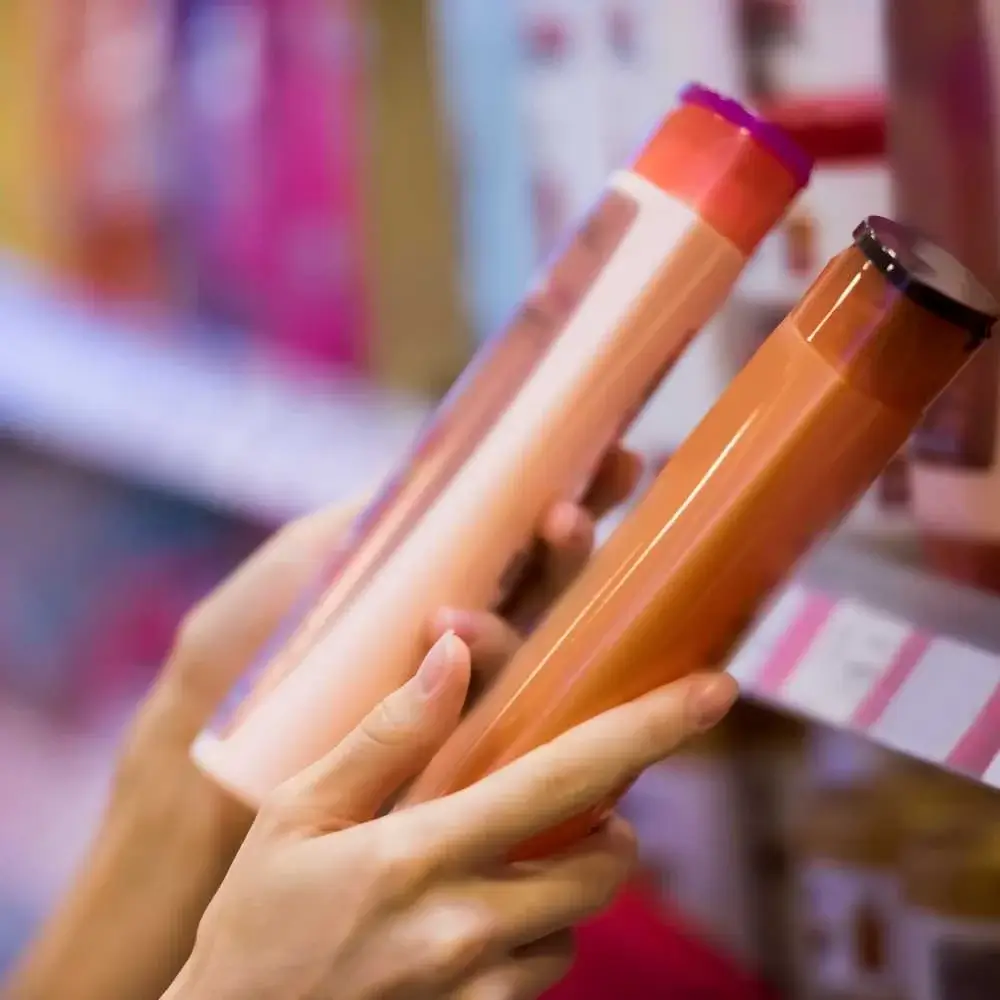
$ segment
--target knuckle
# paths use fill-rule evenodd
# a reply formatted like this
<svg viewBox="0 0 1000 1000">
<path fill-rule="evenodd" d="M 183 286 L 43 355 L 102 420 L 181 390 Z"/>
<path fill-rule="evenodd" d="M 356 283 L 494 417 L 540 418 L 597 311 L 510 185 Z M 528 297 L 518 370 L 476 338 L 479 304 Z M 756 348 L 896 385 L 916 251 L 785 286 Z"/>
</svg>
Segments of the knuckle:
<svg viewBox="0 0 1000 1000">
<path fill-rule="evenodd" d="M 633 826 L 623 821 L 614 821 L 613 832 L 614 839 L 613 843 L 615 855 L 627 875 L 633 873 L 639 863 L 640 851 L 639 841 Z"/>
<path fill-rule="evenodd" d="M 300 799 L 297 789 L 290 784 L 283 784 L 272 790 L 264 799 L 257 813 L 256 823 L 260 829 L 273 830 L 283 828 L 293 821 L 299 809 Z"/>
<path fill-rule="evenodd" d="M 523 983 L 523 977 L 515 966 L 487 977 L 472 986 L 467 994 L 463 994 L 463 1000 L 525 1000 L 529 997 L 537 997 L 542 991 L 537 975 L 532 983 Z M 528 986 L 533 987 L 529 993 Z"/>
<path fill-rule="evenodd" d="M 606 852 L 595 857 L 580 874 L 575 897 L 575 904 L 579 917 L 588 917 L 604 910 L 614 901 L 624 884 L 628 881 L 634 870 L 634 866 L 630 858 L 619 853 Z"/>
<path fill-rule="evenodd" d="M 378 745 L 396 748 L 409 742 L 414 736 L 414 716 L 405 689 L 400 689 L 382 701 L 362 722 L 362 731 L 368 740 Z"/>
<path fill-rule="evenodd" d="M 449 904 L 439 906 L 428 914 L 422 933 L 422 949 L 431 968 L 435 970 L 438 976 L 447 979 L 459 976 L 478 965 L 488 952 L 493 936 L 492 923 L 485 914 L 473 906 Z"/>
<path fill-rule="evenodd" d="M 159 680 L 161 688 L 171 697 L 181 703 L 198 703 L 207 697 L 208 676 L 212 673 L 204 668 L 213 658 L 212 597 L 205 599 L 187 612 L 178 625 L 166 664 Z"/>
<path fill-rule="evenodd" d="M 602 911 L 612 904 L 621 889 L 628 879 L 631 869 L 620 864 L 608 865 L 602 877 L 596 881 L 591 907 L 591 911 L 595 913 Z"/>
<path fill-rule="evenodd" d="M 578 920 L 587 919 L 603 911 L 612 903 L 623 881 L 613 869 L 608 868 L 595 874 L 584 883 L 578 885 L 574 900 L 575 918 Z"/>
<path fill-rule="evenodd" d="M 373 866 L 380 896 L 389 899 L 399 899 L 411 896 L 423 882 L 426 876 L 428 867 L 426 856 L 420 852 L 415 843 L 402 836 L 388 836 L 383 834 L 376 838 L 371 847 Z"/>
<path fill-rule="evenodd" d="M 197 658 L 205 645 L 206 631 L 205 621 L 208 616 L 208 603 L 211 598 L 205 598 L 197 603 L 184 614 L 176 629 L 172 648 L 173 658 L 184 660 L 190 658 Z"/>
<path fill-rule="evenodd" d="M 684 720 L 683 711 L 672 691 L 668 696 L 650 702 L 649 710 L 644 712 L 639 721 L 636 746 L 640 751 L 643 764 L 658 760 L 672 752 L 682 740 Z"/>
</svg>

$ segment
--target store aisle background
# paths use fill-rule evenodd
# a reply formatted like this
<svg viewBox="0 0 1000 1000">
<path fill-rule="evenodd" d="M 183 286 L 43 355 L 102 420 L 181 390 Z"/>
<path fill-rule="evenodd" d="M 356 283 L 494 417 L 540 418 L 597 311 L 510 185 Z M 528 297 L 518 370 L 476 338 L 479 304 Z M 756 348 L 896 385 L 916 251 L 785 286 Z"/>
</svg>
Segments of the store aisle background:
<svg viewBox="0 0 1000 1000">
<path fill-rule="evenodd" d="M 757 105 L 793 127 L 819 157 L 814 183 L 751 264 L 734 297 L 655 397 L 629 437 L 654 468 L 663 462 L 864 214 L 893 212 L 893 175 L 887 164 L 886 95 L 890 46 L 880 0 L 370 0 L 5 0 L 0 22 L 0 972 L 22 946 L 67 878 L 99 812 L 118 732 L 167 651 L 177 619 L 280 523 L 325 504 L 353 498 L 385 474 L 480 342 L 505 321 L 541 264 L 690 78 Z M 878 865 L 804 864 L 788 815 L 804 787 L 863 787 L 889 758 L 775 714 L 745 707 L 722 735 L 648 775 L 625 805 L 643 833 L 647 883 L 698 932 L 783 985 L 855 975 L 880 999 L 880 969 L 855 966 L 843 939 L 857 913 L 845 901 L 886 882 Z M 943 762 L 978 723 L 1000 681 L 992 599 L 939 586 L 919 575 L 890 576 L 897 603 L 883 608 L 876 573 L 846 557 L 851 569 L 823 566 L 769 616 L 737 664 L 747 685 L 774 681 L 773 651 L 822 605 L 822 642 L 802 648 L 763 698 L 781 702 L 789 676 L 854 677 L 856 700 L 837 717 L 822 685 L 799 683 L 799 712 L 859 728 L 859 709 L 905 650 L 949 636 L 969 680 L 966 728 L 939 739 Z M 914 566 L 917 550 L 902 460 L 852 514 L 840 541 L 874 551 L 876 562 Z M 818 893 L 808 947 L 790 929 L 801 879 Z M 925 758 L 931 751 L 904 738 L 896 747 Z M 988 751 L 976 778 L 992 774 Z M 942 991 L 913 1000 L 949 1000 Z"/>
</svg>

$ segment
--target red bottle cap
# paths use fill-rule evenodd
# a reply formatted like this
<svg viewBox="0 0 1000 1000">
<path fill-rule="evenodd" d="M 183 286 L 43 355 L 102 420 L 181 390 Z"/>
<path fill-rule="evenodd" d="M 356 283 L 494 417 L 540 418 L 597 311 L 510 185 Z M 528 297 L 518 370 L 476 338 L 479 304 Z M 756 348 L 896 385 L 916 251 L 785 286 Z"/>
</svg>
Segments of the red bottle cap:
<svg viewBox="0 0 1000 1000">
<path fill-rule="evenodd" d="M 680 92 L 680 106 L 669 114 L 644 147 L 633 165 L 634 171 L 693 208 L 703 219 L 748 256 L 781 218 L 794 198 L 810 179 L 812 159 L 778 127 L 753 114 L 737 102 L 693 83 Z"/>
</svg>

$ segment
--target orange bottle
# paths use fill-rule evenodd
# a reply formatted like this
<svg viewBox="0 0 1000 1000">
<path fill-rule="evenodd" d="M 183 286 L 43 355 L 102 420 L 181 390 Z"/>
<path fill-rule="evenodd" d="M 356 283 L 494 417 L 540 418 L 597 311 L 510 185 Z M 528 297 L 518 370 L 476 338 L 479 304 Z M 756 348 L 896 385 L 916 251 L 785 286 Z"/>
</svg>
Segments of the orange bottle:
<svg viewBox="0 0 1000 1000">
<path fill-rule="evenodd" d="M 950 255 L 888 219 L 873 216 L 856 228 L 853 244 L 832 259 L 796 307 L 768 339 L 678 451 L 643 498 L 412 787 L 408 802 L 422 801 L 462 788 L 589 718 L 691 672 L 722 662 L 761 604 L 818 535 L 840 519 L 903 445 L 924 410 L 977 351 L 1000 311 L 996 300 Z M 572 843 L 603 817 L 611 803 L 606 803 L 523 849 L 528 857 Z"/>
</svg>

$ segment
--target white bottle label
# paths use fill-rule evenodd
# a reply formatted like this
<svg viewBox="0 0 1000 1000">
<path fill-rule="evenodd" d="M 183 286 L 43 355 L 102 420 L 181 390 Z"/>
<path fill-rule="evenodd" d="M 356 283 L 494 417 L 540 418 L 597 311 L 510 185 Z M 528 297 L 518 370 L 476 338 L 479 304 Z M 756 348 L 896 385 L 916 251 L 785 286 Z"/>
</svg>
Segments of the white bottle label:
<svg viewBox="0 0 1000 1000">
<path fill-rule="evenodd" d="M 798 902 L 799 963 L 806 999 L 815 1000 L 846 996 L 856 1000 L 893 1000 L 898 994 L 898 961 L 896 944 L 900 907 L 897 881 L 891 874 L 878 869 L 849 867 L 826 861 L 809 861 L 799 873 Z"/>
<path fill-rule="evenodd" d="M 940 916 L 925 910 L 914 909 L 907 914 L 904 921 L 902 942 L 907 972 L 907 1000 L 995 1000 L 1000 993 L 1000 921 L 966 921 Z"/>
</svg>

